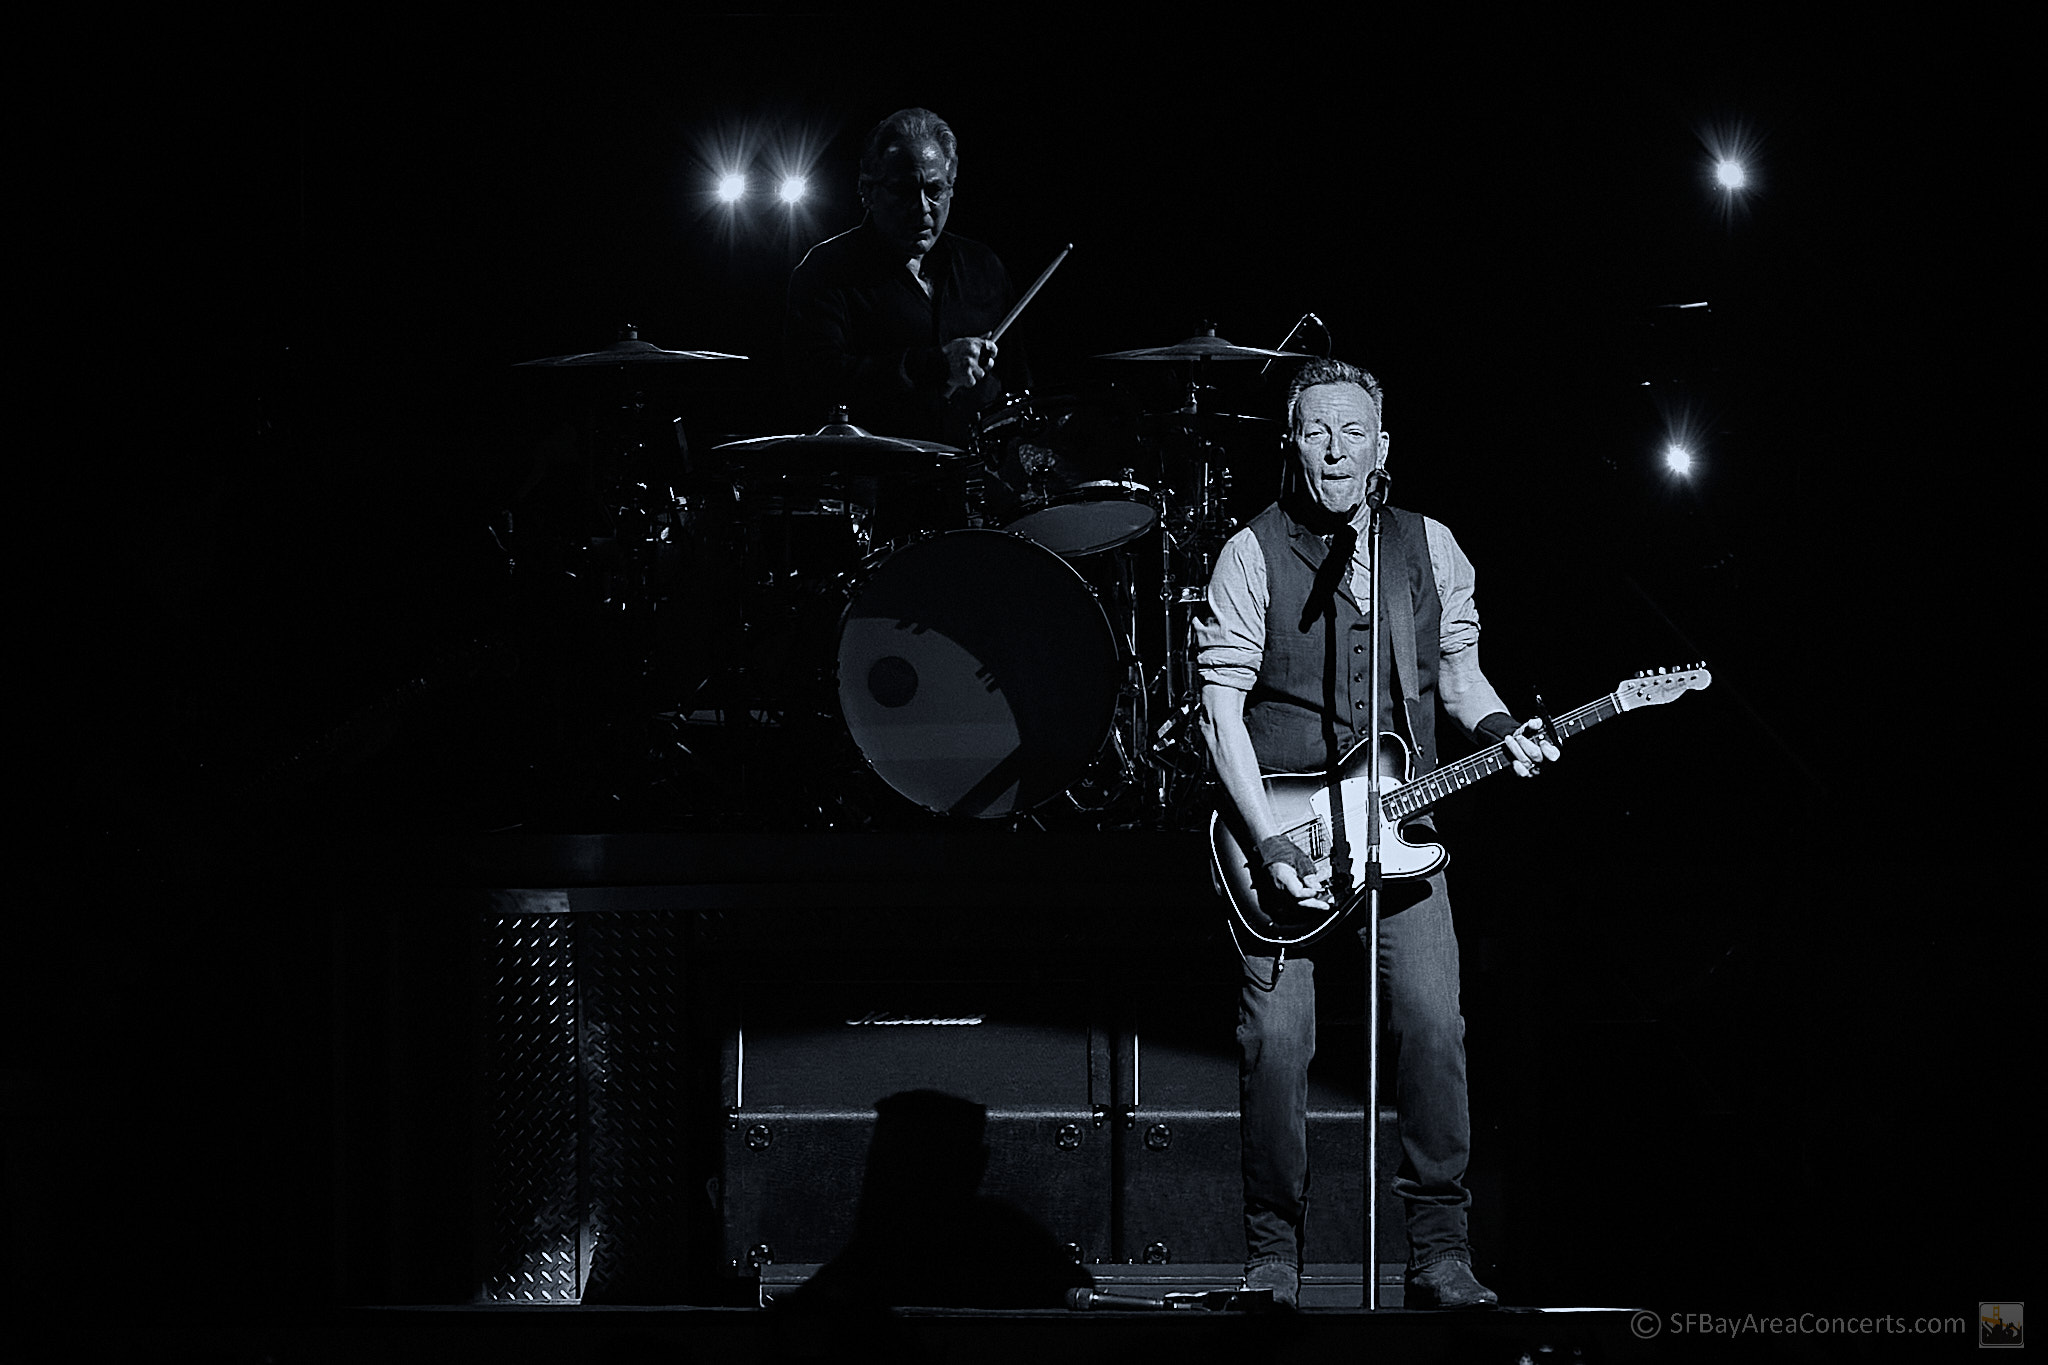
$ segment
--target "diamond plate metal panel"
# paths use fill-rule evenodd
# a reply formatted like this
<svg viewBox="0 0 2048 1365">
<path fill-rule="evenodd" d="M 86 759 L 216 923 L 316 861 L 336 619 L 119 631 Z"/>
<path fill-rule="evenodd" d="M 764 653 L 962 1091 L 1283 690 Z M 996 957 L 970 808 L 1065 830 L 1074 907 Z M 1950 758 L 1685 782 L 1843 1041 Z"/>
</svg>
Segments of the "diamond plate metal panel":
<svg viewBox="0 0 2048 1365">
<path fill-rule="evenodd" d="M 579 1134 L 582 1089 L 575 916 L 564 914 L 487 916 L 484 935 L 483 1058 L 486 1104 L 480 1299 L 487 1302 L 565 1303 L 580 1300 L 585 1264 Z"/>
<path fill-rule="evenodd" d="M 480 1300 L 511 1303 L 674 1302 L 685 1276 L 681 1032 L 680 918 L 673 912 L 554 912 L 488 915 L 484 924 L 484 1068 L 489 1104 L 484 1138 L 486 1181 Z"/>
<path fill-rule="evenodd" d="M 586 1197 L 593 1252 L 584 1299 L 614 1302 L 674 1302 L 685 1276 L 683 1178 L 686 1149 L 683 1121 L 681 921 L 678 913 L 600 913 L 579 915 L 578 963 L 584 990 Z"/>
</svg>

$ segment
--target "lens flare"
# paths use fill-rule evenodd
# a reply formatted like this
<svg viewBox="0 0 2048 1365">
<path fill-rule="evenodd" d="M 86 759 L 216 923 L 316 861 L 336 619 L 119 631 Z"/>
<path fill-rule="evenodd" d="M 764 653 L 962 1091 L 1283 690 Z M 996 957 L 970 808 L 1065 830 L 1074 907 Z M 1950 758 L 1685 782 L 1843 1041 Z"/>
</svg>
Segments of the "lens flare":
<svg viewBox="0 0 2048 1365">
<path fill-rule="evenodd" d="M 1716 201 L 1716 213 L 1730 224 L 1748 212 L 1748 201 L 1763 190 L 1760 155 L 1763 139 L 1743 122 L 1731 122 L 1696 128 L 1696 135 L 1705 151 L 1704 179 L 1712 188 Z"/>
</svg>

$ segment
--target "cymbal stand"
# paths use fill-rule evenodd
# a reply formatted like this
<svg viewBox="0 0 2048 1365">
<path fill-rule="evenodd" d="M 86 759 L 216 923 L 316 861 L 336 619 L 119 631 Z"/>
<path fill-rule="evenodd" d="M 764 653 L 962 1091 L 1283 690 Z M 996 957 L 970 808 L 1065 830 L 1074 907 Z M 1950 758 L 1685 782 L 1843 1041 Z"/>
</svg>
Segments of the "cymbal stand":
<svg viewBox="0 0 2048 1365">
<path fill-rule="evenodd" d="M 1183 502 L 1162 456 L 1158 483 L 1161 532 L 1159 590 L 1164 660 L 1160 674 L 1163 719 L 1147 752 L 1157 776 L 1157 796 L 1161 812 L 1170 816 L 1176 803 L 1172 788 L 1177 778 L 1182 781 L 1207 775 L 1207 754 L 1195 737 L 1194 716 L 1199 700 L 1194 675 L 1194 624 L 1206 598 L 1207 579 L 1227 527 L 1228 467 L 1216 457 L 1219 447 L 1212 437 L 1210 415 L 1203 407 L 1202 360 L 1193 360 L 1186 383 L 1186 398 L 1176 412 L 1192 445 L 1192 486 Z"/>
<path fill-rule="evenodd" d="M 1175 494 L 1169 482 L 1165 456 L 1162 449 L 1158 481 L 1158 513 L 1161 527 L 1159 591 L 1163 648 L 1167 655 L 1164 667 L 1163 708 L 1171 715 L 1187 700 L 1192 688 L 1187 672 L 1185 650 L 1181 659 L 1175 659 L 1175 644 L 1180 635 L 1175 628 L 1175 613 L 1184 603 L 1174 561 L 1175 541 L 1172 512 Z M 1176 411 L 1197 445 L 1198 487 L 1206 481 L 1206 439 L 1201 427 L 1202 361 L 1198 358 L 1191 360 L 1186 385 L 1186 398 Z M 1198 491 L 1196 505 L 1199 519 L 1201 495 Z"/>
</svg>

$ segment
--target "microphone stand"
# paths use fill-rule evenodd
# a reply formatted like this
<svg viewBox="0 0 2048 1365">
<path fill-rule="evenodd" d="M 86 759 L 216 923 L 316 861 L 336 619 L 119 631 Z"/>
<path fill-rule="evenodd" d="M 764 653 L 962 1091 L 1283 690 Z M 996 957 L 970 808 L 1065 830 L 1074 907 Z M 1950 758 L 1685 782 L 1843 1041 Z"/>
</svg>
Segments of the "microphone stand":
<svg viewBox="0 0 2048 1365">
<path fill-rule="evenodd" d="M 1382 515 L 1387 498 L 1389 477 L 1378 465 L 1367 478 L 1367 633 L 1370 725 L 1366 775 L 1367 810 L 1364 885 L 1367 930 L 1368 982 L 1366 1009 L 1366 1038 L 1367 1078 L 1364 1110 L 1363 1175 L 1364 1230 L 1363 1307 L 1368 1311 L 1378 1310 L 1378 1201 L 1377 1197 L 1380 998 L 1380 917 L 1382 885 L 1381 836 L 1382 831 L 1380 713 L 1383 700 L 1380 642 L 1383 615 L 1380 595 Z"/>
</svg>

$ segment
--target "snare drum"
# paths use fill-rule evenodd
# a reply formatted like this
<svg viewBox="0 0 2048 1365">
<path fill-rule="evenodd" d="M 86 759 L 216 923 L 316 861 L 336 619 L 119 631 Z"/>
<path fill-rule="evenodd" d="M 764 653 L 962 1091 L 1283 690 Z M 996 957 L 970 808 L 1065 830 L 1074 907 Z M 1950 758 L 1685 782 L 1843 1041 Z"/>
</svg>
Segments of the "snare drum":
<svg viewBox="0 0 2048 1365">
<path fill-rule="evenodd" d="M 1113 723 L 1124 670 L 1109 622 L 1084 581 L 1054 551 L 1016 535 L 991 530 L 956 530 L 928 536 L 890 554 L 855 584 L 841 618 L 836 647 L 836 690 L 842 720 L 872 770 L 895 791 L 928 810 L 985 819 L 1031 809 L 1065 792 L 1100 753 Z"/>
<path fill-rule="evenodd" d="M 1151 489 L 1142 484 L 1121 480 L 1088 481 L 1049 499 L 1046 506 L 1011 519 L 1005 527 L 1069 559 L 1111 550 L 1149 533 L 1157 524 L 1158 516 Z"/>
<path fill-rule="evenodd" d="M 856 496 L 838 496 L 813 484 L 784 487 L 766 484 L 741 487 L 738 491 L 743 556 L 750 581 L 760 587 L 798 579 L 821 581 L 854 570 L 874 546 L 874 510 Z"/>
<path fill-rule="evenodd" d="M 1130 480 L 1131 470 L 1146 466 L 1147 454 L 1140 436 L 1141 415 L 1127 397 L 1113 392 L 1092 398 L 1018 396 L 984 413 L 977 431 L 977 449 L 984 464 L 995 473 L 1009 496 L 992 503 L 988 509 L 1005 527 L 1069 558 L 1111 550 L 1149 532 L 1159 521 L 1152 489 Z"/>
</svg>

